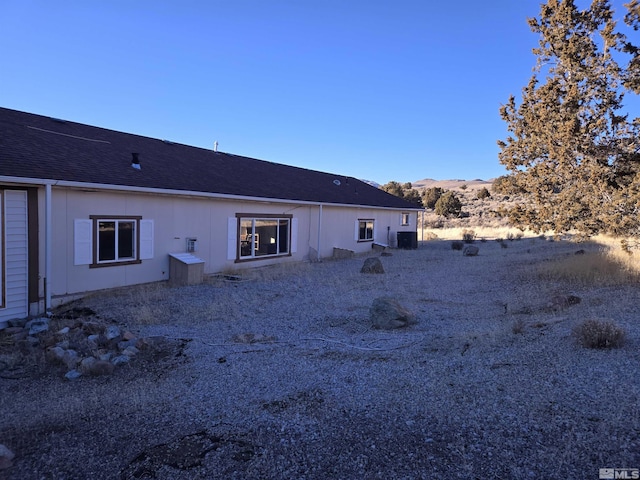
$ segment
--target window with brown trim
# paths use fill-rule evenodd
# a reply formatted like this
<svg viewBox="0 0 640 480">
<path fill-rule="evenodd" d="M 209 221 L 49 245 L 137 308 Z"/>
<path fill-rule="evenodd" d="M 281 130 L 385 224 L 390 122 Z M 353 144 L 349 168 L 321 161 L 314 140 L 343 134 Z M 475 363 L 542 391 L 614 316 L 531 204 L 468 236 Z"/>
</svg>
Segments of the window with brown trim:
<svg viewBox="0 0 640 480">
<path fill-rule="evenodd" d="M 267 257 L 291 255 L 291 229 L 292 215 L 247 214 L 237 214 L 239 236 L 237 260 L 249 260 Z"/>
<path fill-rule="evenodd" d="M 135 216 L 136 217 L 116 216 L 111 217 L 103 216 L 89 216 L 93 222 L 94 239 L 93 258 L 92 267 L 137 263 L 140 263 L 140 243 L 139 234 L 141 217 Z"/>
</svg>

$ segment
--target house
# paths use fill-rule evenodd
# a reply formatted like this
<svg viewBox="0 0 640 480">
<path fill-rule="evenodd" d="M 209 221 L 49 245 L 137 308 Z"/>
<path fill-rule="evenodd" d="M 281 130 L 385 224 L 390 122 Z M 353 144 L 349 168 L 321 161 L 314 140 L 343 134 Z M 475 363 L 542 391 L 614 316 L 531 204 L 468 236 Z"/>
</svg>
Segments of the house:
<svg viewBox="0 0 640 480">
<path fill-rule="evenodd" d="M 361 253 L 371 249 L 373 243 L 394 244 L 397 234 L 415 236 L 418 207 L 354 178 L 235 155 L 8 109 L 0 108 L 0 322 L 42 313 L 65 300 L 92 291 L 169 279 L 171 254 L 189 252 L 203 261 L 204 274 L 292 261 L 315 260 L 333 256 L 334 247 Z"/>
</svg>

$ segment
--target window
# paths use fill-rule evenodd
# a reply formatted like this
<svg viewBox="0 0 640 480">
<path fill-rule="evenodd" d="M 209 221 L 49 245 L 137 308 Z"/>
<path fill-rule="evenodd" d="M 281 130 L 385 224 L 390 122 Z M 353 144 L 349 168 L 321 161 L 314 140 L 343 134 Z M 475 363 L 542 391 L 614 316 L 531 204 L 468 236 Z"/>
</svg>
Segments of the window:
<svg viewBox="0 0 640 480">
<path fill-rule="evenodd" d="M 409 226 L 410 224 L 410 213 L 401 213 L 401 226 Z"/>
<path fill-rule="evenodd" d="M 137 220 L 122 220 L 96 220 L 97 224 L 97 241 L 98 263 L 130 261 L 136 259 L 136 234 L 137 230 L 136 226 Z"/>
<path fill-rule="evenodd" d="M 239 230 L 239 245 L 238 260 L 247 260 L 267 257 L 289 255 L 291 254 L 291 216 L 277 216 L 265 215 L 257 216 L 242 214 L 238 214 L 237 219 Z"/>
<path fill-rule="evenodd" d="M 153 220 L 144 220 L 138 216 L 94 216 L 87 219 L 76 219 L 74 223 L 74 265 L 90 265 L 90 267 L 101 267 L 142 263 L 141 260 L 153 258 Z"/>
<path fill-rule="evenodd" d="M 374 235 L 374 220 L 358 220 L 358 241 L 373 241 Z"/>
</svg>

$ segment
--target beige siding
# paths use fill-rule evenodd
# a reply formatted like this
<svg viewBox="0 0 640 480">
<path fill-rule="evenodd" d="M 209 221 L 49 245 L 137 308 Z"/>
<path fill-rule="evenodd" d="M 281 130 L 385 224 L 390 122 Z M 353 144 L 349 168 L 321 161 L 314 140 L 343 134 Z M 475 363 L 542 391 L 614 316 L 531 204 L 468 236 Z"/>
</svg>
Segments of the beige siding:
<svg viewBox="0 0 640 480">
<path fill-rule="evenodd" d="M 186 252 L 186 238 L 198 238 L 198 250 L 193 254 L 204 260 L 204 275 L 233 270 L 237 270 L 284 262 L 308 260 L 318 248 L 319 207 L 315 205 L 298 205 L 286 203 L 253 202 L 164 195 L 71 190 L 53 187 L 53 262 L 51 287 L 53 296 L 63 296 L 103 289 L 169 279 L 169 254 Z M 138 264 L 91 268 L 87 265 L 75 265 L 74 226 L 77 219 L 88 219 L 92 215 L 117 216 L 141 216 L 143 220 L 153 220 L 153 257 Z M 293 215 L 297 229 L 297 249 L 291 256 L 266 258 L 254 261 L 236 263 L 233 259 L 228 259 L 229 235 L 229 218 L 235 217 L 237 213 L 258 214 Z M 332 256 L 334 247 L 349 249 L 361 253 L 371 250 L 371 242 L 357 242 L 354 237 L 354 222 L 360 218 L 375 219 L 375 240 L 387 244 L 387 225 L 393 234 L 401 228 L 415 230 L 415 225 L 411 227 L 400 227 L 400 211 L 346 207 L 323 206 L 320 245 L 320 256 L 324 258 Z"/>
</svg>

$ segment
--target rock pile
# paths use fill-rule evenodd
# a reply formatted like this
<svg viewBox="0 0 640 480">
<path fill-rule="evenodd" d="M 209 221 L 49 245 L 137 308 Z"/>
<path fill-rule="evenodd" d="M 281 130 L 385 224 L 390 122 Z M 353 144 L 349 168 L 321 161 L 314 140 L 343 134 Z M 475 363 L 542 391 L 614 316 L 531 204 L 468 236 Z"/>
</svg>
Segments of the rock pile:
<svg viewBox="0 0 640 480">
<path fill-rule="evenodd" d="M 12 321 L 11 326 L 2 331 L 5 340 L 4 344 L 13 343 L 21 354 L 25 355 L 42 350 L 47 364 L 54 366 L 62 366 L 65 371 L 64 377 L 69 380 L 74 380 L 84 375 L 90 376 L 111 375 L 118 366 L 129 364 L 138 354 L 157 350 L 166 339 L 153 337 L 140 338 L 130 331 L 117 325 L 109 324 L 95 317 L 82 318 L 73 314 L 50 318 L 43 317 L 25 321 Z M 94 313 L 82 311 L 85 315 Z"/>
</svg>

